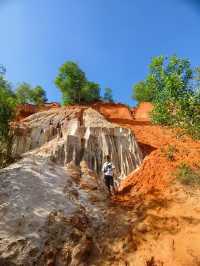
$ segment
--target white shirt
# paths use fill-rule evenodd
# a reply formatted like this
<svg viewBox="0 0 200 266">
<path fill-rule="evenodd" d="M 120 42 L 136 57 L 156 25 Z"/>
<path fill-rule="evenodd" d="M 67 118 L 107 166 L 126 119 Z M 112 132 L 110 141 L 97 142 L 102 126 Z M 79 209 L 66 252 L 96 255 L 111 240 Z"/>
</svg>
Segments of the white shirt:
<svg viewBox="0 0 200 266">
<path fill-rule="evenodd" d="M 104 174 L 105 175 L 113 176 L 113 169 L 115 169 L 115 168 L 112 164 L 111 162 L 106 162 L 103 164 L 102 171 Z"/>
</svg>

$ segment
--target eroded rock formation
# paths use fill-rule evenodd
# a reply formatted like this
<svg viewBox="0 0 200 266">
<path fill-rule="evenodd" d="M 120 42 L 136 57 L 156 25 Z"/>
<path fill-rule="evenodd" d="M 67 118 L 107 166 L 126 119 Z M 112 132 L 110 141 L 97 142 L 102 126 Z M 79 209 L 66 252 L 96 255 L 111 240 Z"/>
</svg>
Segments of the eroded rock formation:
<svg viewBox="0 0 200 266">
<path fill-rule="evenodd" d="M 22 157 L 19 161 L 0 171 L 0 214 L 1 218 L 0 229 L 0 265 L 47 266 L 53 265 L 60 266 L 68 265 L 72 266 L 91 265 L 92 255 L 97 261 L 95 265 L 101 265 L 101 254 L 103 247 L 96 238 L 105 228 L 109 228 L 110 224 L 108 217 L 110 211 L 109 203 L 100 178 L 100 173 L 104 155 L 109 153 L 116 167 L 117 175 L 124 176 L 139 166 L 142 160 L 142 155 L 133 134 L 127 129 L 122 128 L 105 120 L 105 118 L 96 111 L 92 109 L 72 107 L 73 108 L 63 108 L 37 113 L 25 119 L 18 126 L 13 124 L 14 141 L 12 151 L 14 157 Z M 124 225 L 120 220 L 113 223 L 118 226 Z"/>
<path fill-rule="evenodd" d="M 33 150 L 46 156 L 50 156 L 53 161 L 58 163 L 61 165 L 65 165 L 73 160 L 78 166 L 83 159 L 88 163 L 89 168 L 95 171 L 99 174 L 101 171 L 102 163 L 106 154 L 110 154 L 113 162 L 116 168 L 116 174 L 119 176 L 125 176 L 140 165 L 142 160 L 142 154 L 133 135 L 129 129 L 121 128 L 115 124 L 106 121 L 104 117 L 92 108 L 86 109 L 67 109 L 61 108 L 56 110 L 52 110 L 35 114 L 24 120 L 20 127 L 15 129 L 14 133 L 15 135 L 13 147 L 13 156 L 18 156 L 28 151 Z"/>
</svg>

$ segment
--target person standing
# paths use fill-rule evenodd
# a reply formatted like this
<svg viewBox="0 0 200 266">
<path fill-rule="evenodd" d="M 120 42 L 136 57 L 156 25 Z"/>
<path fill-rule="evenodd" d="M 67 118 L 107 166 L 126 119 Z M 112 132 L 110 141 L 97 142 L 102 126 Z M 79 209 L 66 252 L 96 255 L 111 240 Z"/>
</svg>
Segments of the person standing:
<svg viewBox="0 0 200 266">
<path fill-rule="evenodd" d="M 104 177 L 105 185 L 107 186 L 109 194 L 112 195 L 112 190 L 114 194 L 116 193 L 114 185 L 113 171 L 115 168 L 111 161 L 110 157 L 108 154 L 106 157 L 106 160 L 104 164 L 103 163 L 102 172 L 104 173 Z"/>
</svg>

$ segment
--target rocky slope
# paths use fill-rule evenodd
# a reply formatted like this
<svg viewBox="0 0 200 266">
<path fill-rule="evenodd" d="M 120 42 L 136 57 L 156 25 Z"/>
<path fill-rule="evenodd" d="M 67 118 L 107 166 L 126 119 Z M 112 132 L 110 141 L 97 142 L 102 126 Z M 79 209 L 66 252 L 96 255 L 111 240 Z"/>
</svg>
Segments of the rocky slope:
<svg viewBox="0 0 200 266">
<path fill-rule="evenodd" d="M 23 120 L 19 126 L 12 126 L 15 133 L 13 155 L 21 157 L 18 162 L 1 171 L 0 176 L 0 213 L 1 217 L 0 234 L 0 265 L 19 265 L 60 266 L 64 265 L 107 266 L 198 266 L 200 254 L 200 194 L 199 187 L 182 186 L 175 178 L 176 168 L 183 162 L 196 170 L 199 166 L 200 142 L 192 140 L 178 131 L 151 125 L 148 121 L 134 120 L 129 117 L 130 111 L 121 105 L 106 105 L 93 107 L 103 114 L 110 122 L 97 112 L 88 108 L 76 106 L 68 108 L 61 108 L 35 114 Z M 122 177 L 128 173 L 128 177 L 122 180 L 119 195 L 108 199 L 99 171 L 101 167 L 103 157 L 107 152 L 111 153 L 117 167 L 117 177 L 122 172 Z M 61 121 L 61 130 L 57 128 L 57 121 Z M 141 150 L 144 156 L 142 161 Z"/>
<path fill-rule="evenodd" d="M 124 227 L 123 219 L 116 221 L 115 214 L 125 213 L 124 208 L 119 206 L 115 211 L 115 206 L 111 206 L 104 188 L 100 172 L 105 154 L 110 154 L 116 167 L 116 175 L 123 177 L 139 166 L 142 161 L 142 155 L 135 138 L 131 131 L 109 122 L 94 109 L 82 107 L 74 107 L 70 108 L 61 108 L 33 114 L 22 121 L 19 125 L 13 124 L 14 143 L 13 148 L 13 156 L 21 158 L 19 161 L 0 171 L 0 213 L 1 217 L 0 230 L 0 265 L 49 265 L 92 265 L 95 260 L 95 265 L 103 265 L 102 255 L 108 243 L 103 241 L 99 242 L 101 234 L 106 227 L 108 231 L 115 226 L 122 227 L 126 235 L 128 231 L 128 226 Z M 109 255 L 104 261 L 110 261 Z"/>
<path fill-rule="evenodd" d="M 199 211 L 200 205 L 200 190 L 198 186 L 187 186 L 181 185 L 175 177 L 176 169 L 183 163 L 189 166 L 195 171 L 199 171 L 200 163 L 199 157 L 200 151 L 200 141 L 195 141 L 185 135 L 179 130 L 172 130 L 168 128 L 164 128 L 150 124 L 148 120 L 144 121 L 138 120 L 128 121 L 119 117 L 118 121 L 121 126 L 132 129 L 138 141 L 140 147 L 145 157 L 140 168 L 129 175 L 124 181 L 121 186 L 122 193 L 115 200 L 120 204 L 122 204 L 134 207 L 137 214 L 137 219 L 132 223 L 129 238 L 129 244 L 135 243 L 136 250 L 130 253 L 126 257 L 130 264 L 140 266 L 148 265 L 159 266 L 198 266 L 200 254 L 200 238 L 199 234 L 200 224 L 200 215 Z"/>
<path fill-rule="evenodd" d="M 115 124 L 106 121 L 101 114 L 91 108 L 84 110 L 84 106 L 83 108 L 63 108 L 37 113 L 23 120 L 19 127 L 15 127 L 14 132 L 13 156 L 19 156 L 31 150 L 35 150 L 36 153 L 42 153 L 49 156 L 55 162 L 56 162 L 63 166 L 73 160 L 78 166 L 82 160 L 86 161 L 90 169 L 94 170 L 98 174 L 101 172 L 102 162 L 106 154 L 110 154 L 113 162 L 116 168 L 116 175 L 123 177 L 125 176 L 140 165 L 142 160 L 142 154 L 132 133 L 129 129 L 121 128 Z"/>
</svg>

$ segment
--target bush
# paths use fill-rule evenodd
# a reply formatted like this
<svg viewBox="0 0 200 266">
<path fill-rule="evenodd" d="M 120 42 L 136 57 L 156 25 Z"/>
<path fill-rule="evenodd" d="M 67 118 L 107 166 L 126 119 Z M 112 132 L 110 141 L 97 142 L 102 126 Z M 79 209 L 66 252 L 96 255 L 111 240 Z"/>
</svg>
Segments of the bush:
<svg viewBox="0 0 200 266">
<path fill-rule="evenodd" d="M 171 145 L 170 144 L 167 148 L 166 152 L 166 156 L 169 161 L 174 161 L 175 157 L 174 156 L 176 151 L 177 151 L 175 146 Z"/>
<path fill-rule="evenodd" d="M 11 88 L 11 86 L 8 81 L 7 81 L 3 75 L 0 75 L 0 168 L 5 167 L 10 157 L 10 150 L 12 141 L 10 136 L 9 133 L 10 126 L 9 125 L 10 122 L 13 118 L 15 114 L 16 98 L 14 93 Z"/>
<path fill-rule="evenodd" d="M 83 103 L 87 103 L 96 101 L 100 99 L 100 90 L 99 85 L 93 82 L 88 81 L 85 74 L 80 68 L 77 64 L 71 61 L 67 61 L 69 62 L 66 62 L 60 67 L 59 72 L 55 80 L 55 84 L 60 90 L 62 94 L 63 100 L 63 104 L 65 105 L 70 104 Z"/>
<path fill-rule="evenodd" d="M 141 81 L 133 86 L 133 91 L 132 98 L 136 100 L 140 103 L 141 102 L 152 102 L 153 100 L 154 93 L 153 86 L 149 86 L 148 81 Z"/>
<path fill-rule="evenodd" d="M 158 56 L 153 58 L 149 67 L 149 73 L 146 80 L 135 85 L 134 96 L 138 101 L 146 99 L 153 102 L 154 108 L 151 114 L 152 123 L 182 128 L 189 135 L 196 139 L 200 139 L 200 68 L 192 69 L 189 60 L 179 58 L 175 56 L 166 57 L 162 56 Z"/>
<path fill-rule="evenodd" d="M 112 89 L 110 88 L 105 88 L 103 100 L 107 102 L 111 102 L 112 104 L 113 100 Z"/>
<path fill-rule="evenodd" d="M 45 103 L 47 101 L 46 94 L 45 90 L 40 86 L 36 86 L 35 88 L 32 88 L 29 84 L 24 82 L 17 87 L 16 92 L 17 102 L 20 104 L 30 104 L 41 105 Z"/>
<path fill-rule="evenodd" d="M 181 182 L 183 185 L 192 186 L 200 185 L 200 168 L 199 168 L 195 170 L 193 169 L 188 165 L 184 163 L 181 164 L 181 165 L 177 167 L 175 175 L 179 182 Z"/>
</svg>

